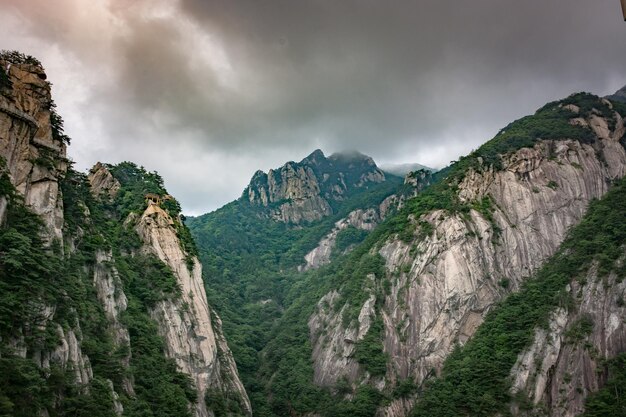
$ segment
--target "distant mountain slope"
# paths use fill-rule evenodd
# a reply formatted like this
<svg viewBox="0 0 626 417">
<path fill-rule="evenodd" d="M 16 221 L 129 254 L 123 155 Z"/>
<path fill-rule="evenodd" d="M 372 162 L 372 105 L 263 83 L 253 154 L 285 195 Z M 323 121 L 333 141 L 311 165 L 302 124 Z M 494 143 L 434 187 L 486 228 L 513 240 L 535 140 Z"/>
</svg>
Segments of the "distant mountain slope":
<svg viewBox="0 0 626 417">
<path fill-rule="evenodd" d="M 389 173 L 400 176 L 404 176 L 412 172 L 421 170 L 432 171 L 436 171 L 435 169 L 416 163 L 407 163 L 403 164 L 389 164 L 381 165 L 380 169 L 384 172 Z"/>
<path fill-rule="evenodd" d="M 607 99 L 615 101 L 626 102 L 626 85 L 619 90 L 615 93 L 606 97 Z"/>
<path fill-rule="evenodd" d="M 294 224 L 319 220 L 336 212 L 342 201 L 359 191 L 385 181 L 385 174 L 376 165 L 372 159 L 357 152 L 338 154 L 334 154 L 327 158 L 320 150 L 316 150 L 298 163 L 289 162 L 280 168 L 267 172 L 257 171 L 244 191 L 242 198 L 247 199 L 252 206 L 264 207 L 273 219 Z"/>
</svg>

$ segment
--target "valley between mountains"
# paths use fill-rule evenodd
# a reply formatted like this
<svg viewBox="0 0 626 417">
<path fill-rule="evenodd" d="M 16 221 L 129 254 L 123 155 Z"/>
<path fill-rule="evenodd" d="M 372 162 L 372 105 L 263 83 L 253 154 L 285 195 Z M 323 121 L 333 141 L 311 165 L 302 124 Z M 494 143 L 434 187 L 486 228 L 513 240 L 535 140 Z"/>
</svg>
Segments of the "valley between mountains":
<svg viewBox="0 0 626 417">
<path fill-rule="evenodd" d="M 356 151 L 327 155 L 318 149 L 302 160 L 254 174 L 240 198 L 211 213 L 187 218 L 158 173 L 129 162 L 110 164 L 102 160 L 88 172 L 76 171 L 66 152 L 71 143 L 52 99 L 50 84 L 39 60 L 14 51 L 0 53 L 0 416 L 283 417 L 626 416 L 626 90 L 605 98 L 578 92 L 511 123 L 477 149 L 438 172 L 424 167 L 407 173 L 383 171 L 371 158 Z"/>
</svg>

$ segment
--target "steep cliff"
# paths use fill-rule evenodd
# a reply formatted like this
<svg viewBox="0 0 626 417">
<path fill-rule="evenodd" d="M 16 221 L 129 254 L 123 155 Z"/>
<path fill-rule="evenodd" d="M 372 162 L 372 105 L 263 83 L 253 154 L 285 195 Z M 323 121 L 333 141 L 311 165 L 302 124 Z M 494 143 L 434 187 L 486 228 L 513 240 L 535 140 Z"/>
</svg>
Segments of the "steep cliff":
<svg viewBox="0 0 626 417">
<path fill-rule="evenodd" d="M 3 392 L 0 396 L 3 412 L 29 416 L 30 410 L 45 411 L 52 402 L 44 395 L 46 374 L 56 374 L 58 387 L 64 388 L 65 383 L 87 387 L 93 380 L 92 363 L 81 347 L 85 336 L 90 330 L 81 328 L 78 307 L 70 303 L 62 308 L 57 302 L 57 297 L 74 295 L 82 289 L 75 276 L 64 276 L 68 271 L 68 265 L 59 259 L 64 253 L 64 206 L 59 184 L 68 166 L 65 153 L 67 140 L 62 131 L 62 120 L 56 115 L 43 68 L 36 59 L 16 53 L 3 52 L 0 56 L 0 165 L 2 180 L 0 191 L 0 263 L 2 319 L 1 325 Z M 26 395 L 20 383 L 38 387 Z M 99 392 L 101 379 L 90 388 Z M 63 292 L 65 285 L 74 285 L 71 291 Z M 84 275 L 90 275 L 94 271 L 88 270 Z"/>
<path fill-rule="evenodd" d="M 457 349 L 446 362 L 440 377 L 427 385 L 418 402 L 414 416 L 446 416 L 453 412 L 458 414 L 479 415 L 572 416 L 585 412 L 585 416 L 622 416 L 624 411 L 623 386 L 619 381 L 624 375 L 623 271 L 626 235 L 626 179 L 621 178 L 601 200 L 593 202 L 581 223 L 572 229 L 556 254 L 512 295 L 507 298 L 489 313 L 474 337 L 462 348 Z"/>
<path fill-rule="evenodd" d="M 0 334 L 0 414 L 16 416 L 113 416 L 166 415 L 207 417 L 217 415 L 251 415 L 250 404 L 221 329 L 221 322 L 208 305 L 192 238 L 181 220 L 179 204 L 165 192 L 161 178 L 127 162 L 114 166 L 98 163 L 87 176 L 74 170 L 64 154 L 69 139 L 63 134 L 63 122 L 54 109 L 44 71 L 36 59 L 16 53 L 1 53 L 0 58 Z M 156 204 L 144 197 L 148 192 L 164 198 Z"/>
<path fill-rule="evenodd" d="M 574 417 L 584 412 L 587 396 L 603 387 L 611 376 L 610 367 L 612 360 L 626 353 L 626 309 L 624 301 L 626 286 L 624 279 L 624 262 L 626 258 L 624 214 L 626 207 L 626 190 L 623 182 L 603 203 L 602 219 L 587 230 L 596 242 L 602 242 L 591 251 L 587 247 L 585 253 L 588 260 L 571 278 L 561 295 L 568 301 L 553 309 L 547 325 L 535 328 L 532 342 L 519 356 L 511 371 L 511 390 L 514 400 L 511 405 L 511 413 L 516 416 L 543 415 L 558 417 Z M 613 397 L 613 404 L 604 404 L 605 410 L 602 415 L 610 415 L 609 410 L 619 399 Z M 613 243 L 613 247 L 604 246 L 609 242 Z"/>
<path fill-rule="evenodd" d="M 143 243 L 141 250 L 154 255 L 169 267 L 176 278 L 180 291 L 180 296 L 175 299 L 160 300 L 150 311 L 150 315 L 159 325 L 159 333 L 164 339 L 167 356 L 174 359 L 179 369 L 193 378 L 198 393 L 197 416 L 207 416 L 212 404 L 205 404 L 205 395 L 209 390 L 224 392 L 238 400 L 242 413 L 251 414 L 249 400 L 239 378 L 230 350 L 224 341 L 220 321 L 209 307 L 202 277 L 201 265 L 196 257 L 184 251 L 178 236 L 176 225 L 180 220 L 171 218 L 167 212 L 150 201 L 148 206 L 136 223 L 135 229 Z M 177 227 L 185 227 L 179 223 Z"/>
<path fill-rule="evenodd" d="M 58 180 L 67 169 L 66 152 L 67 137 L 63 133 L 62 121 L 56 113 L 50 92 L 50 86 L 40 63 L 34 58 L 5 52 L 0 55 L 0 68 L 7 82 L 0 84 L 0 154 L 5 162 L 5 167 L 15 187 L 29 207 L 43 219 L 47 229 L 47 239 L 62 239 L 63 209 Z M 4 220 L 6 215 L 6 203 L 0 203 L 0 220 Z"/>
<path fill-rule="evenodd" d="M 592 200 L 602 197 L 626 171 L 626 152 L 622 143 L 624 135 L 623 107 L 592 95 L 579 94 L 545 106 L 534 115 L 519 120 L 506 127 L 490 142 L 442 173 L 442 180 L 407 202 L 403 210 L 383 223 L 345 260 L 320 271 L 284 318 L 286 327 L 299 332 L 307 311 L 312 313 L 306 319 L 313 363 L 311 382 L 329 388 L 343 399 L 363 398 L 364 382 L 377 390 L 366 395 L 371 414 L 379 403 L 378 416 L 403 416 L 408 414 L 424 381 L 439 374 L 444 361 L 457 345 L 463 345 L 470 340 L 494 306 L 508 294 L 519 290 L 523 284 L 560 246 L 571 227 L 579 223 Z M 270 387 L 277 409 L 288 407 L 303 413 L 317 411 L 324 415 L 338 415 L 354 405 L 332 405 L 330 411 L 323 405 L 310 409 L 307 402 L 282 393 L 286 384 L 273 382 Z M 268 376 L 293 379 L 297 373 L 287 373 L 282 370 L 307 357 L 306 349 L 282 352 L 283 358 L 269 352 L 287 341 L 280 337 L 268 347 Z M 313 397 L 323 398 L 323 393 L 299 384 L 298 391 L 310 391 Z M 309 305 L 324 288 L 313 307 Z"/>
</svg>

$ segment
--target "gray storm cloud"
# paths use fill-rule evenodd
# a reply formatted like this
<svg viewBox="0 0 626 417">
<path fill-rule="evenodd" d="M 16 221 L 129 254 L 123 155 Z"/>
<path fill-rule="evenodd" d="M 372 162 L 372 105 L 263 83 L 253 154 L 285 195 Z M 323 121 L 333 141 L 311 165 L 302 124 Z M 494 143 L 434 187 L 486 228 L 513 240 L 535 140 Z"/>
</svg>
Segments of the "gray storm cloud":
<svg viewBox="0 0 626 417">
<path fill-rule="evenodd" d="M 188 213 L 202 213 L 237 197 L 254 171 L 299 159 L 319 146 L 326 152 L 356 148 L 382 162 L 415 162 L 440 167 L 489 139 L 498 129 L 549 101 L 583 90 L 605 95 L 626 84 L 626 31 L 618 0 L 538 0 L 412 1 L 314 0 L 302 1 L 182 0 L 178 1 L 80 0 L 0 0 L 0 47 L 21 49 L 42 59 L 55 85 L 54 93 L 73 141 L 71 155 L 83 170 L 98 160 L 112 161 L 133 160 L 161 173 Z"/>
</svg>

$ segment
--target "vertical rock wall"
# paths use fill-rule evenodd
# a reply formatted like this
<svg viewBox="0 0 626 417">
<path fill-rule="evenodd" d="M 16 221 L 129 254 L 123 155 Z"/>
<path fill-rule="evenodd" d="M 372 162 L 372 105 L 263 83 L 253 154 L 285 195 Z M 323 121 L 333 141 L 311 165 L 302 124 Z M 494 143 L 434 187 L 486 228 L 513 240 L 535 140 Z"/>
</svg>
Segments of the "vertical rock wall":
<svg viewBox="0 0 626 417">
<path fill-rule="evenodd" d="M 181 299 L 160 301 L 150 314 L 159 325 L 160 335 L 164 338 L 168 356 L 174 359 L 181 371 L 191 376 L 198 390 L 198 401 L 196 413 L 197 417 L 207 417 L 209 413 L 203 397 L 208 389 L 216 388 L 237 393 L 244 409 L 247 413 L 251 413 L 250 401 L 239 379 L 232 355 L 221 333 L 220 319 L 211 317 L 215 314 L 209 307 L 202 279 L 201 265 L 195 257 L 190 258 L 182 249 L 174 224 L 175 220 L 157 205 L 151 202 L 137 223 L 136 230 L 144 244 L 143 250 L 155 255 L 171 269 L 178 281 L 181 291 Z"/>
</svg>

